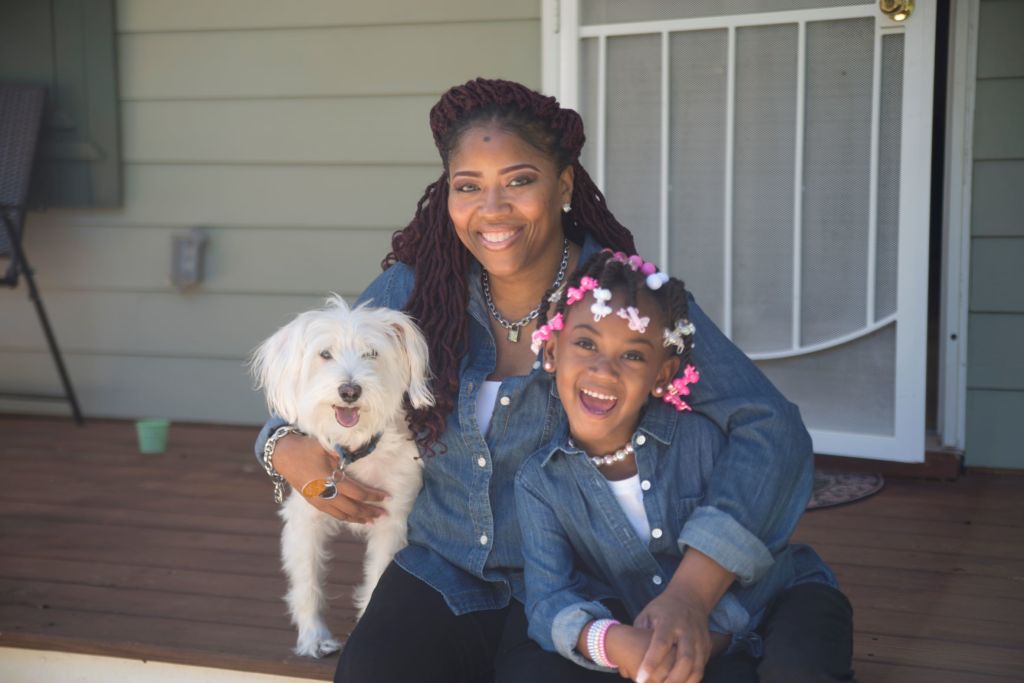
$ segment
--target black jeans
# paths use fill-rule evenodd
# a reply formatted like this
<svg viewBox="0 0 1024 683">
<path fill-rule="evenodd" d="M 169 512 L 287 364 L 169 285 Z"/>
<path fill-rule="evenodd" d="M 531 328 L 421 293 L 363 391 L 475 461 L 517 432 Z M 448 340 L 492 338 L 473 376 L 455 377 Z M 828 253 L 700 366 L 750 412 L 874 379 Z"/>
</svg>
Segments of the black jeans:
<svg viewBox="0 0 1024 683">
<path fill-rule="evenodd" d="M 623 680 L 616 674 L 587 670 L 555 653 L 545 651 L 527 637 L 527 622 L 522 605 L 513 600 L 508 608 L 454 615 L 438 592 L 392 563 L 382 576 L 365 613 L 350 636 L 340 656 L 334 682 L 339 683 L 521 683 L 610 683 Z M 830 587 L 811 584 L 784 591 L 772 605 L 760 629 L 765 645 L 765 657 L 759 661 L 745 655 L 713 658 L 703 681 L 718 683 L 738 681 L 786 681 L 792 683 L 807 681 L 853 681 L 849 671 L 852 642 L 851 610 L 844 596 Z"/>
<path fill-rule="evenodd" d="M 757 631 L 763 642 L 763 656 L 758 660 L 744 652 L 713 657 L 706 667 L 703 683 L 836 683 L 853 683 L 855 679 L 851 668 L 853 632 L 852 609 L 848 600 L 840 591 L 823 584 L 809 583 L 795 586 L 780 593 L 769 607 Z"/>
</svg>

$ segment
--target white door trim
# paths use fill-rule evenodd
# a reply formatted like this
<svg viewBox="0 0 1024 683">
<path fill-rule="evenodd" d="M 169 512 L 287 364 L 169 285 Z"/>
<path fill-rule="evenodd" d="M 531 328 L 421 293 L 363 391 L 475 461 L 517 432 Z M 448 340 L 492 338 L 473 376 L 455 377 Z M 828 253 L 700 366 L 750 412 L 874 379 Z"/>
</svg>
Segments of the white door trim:
<svg viewBox="0 0 1024 683">
<path fill-rule="evenodd" d="M 979 6 L 979 0 L 952 0 L 950 21 L 950 45 L 947 69 L 948 77 L 946 151 L 943 216 L 943 252 L 940 327 L 937 425 L 942 446 L 964 449 L 965 443 L 966 404 L 967 396 L 967 362 L 973 151 L 973 139 Z"/>
</svg>

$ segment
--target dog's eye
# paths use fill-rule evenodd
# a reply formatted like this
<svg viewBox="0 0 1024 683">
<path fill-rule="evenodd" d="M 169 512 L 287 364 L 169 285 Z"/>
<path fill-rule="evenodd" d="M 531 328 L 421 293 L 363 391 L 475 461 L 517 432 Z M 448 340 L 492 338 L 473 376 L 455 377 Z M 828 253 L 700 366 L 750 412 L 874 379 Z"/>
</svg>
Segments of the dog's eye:
<svg viewBox="0 0 1024 683">
<path fill-rule="evenodd" d="M 362 358 L 372 360 L 378 358 L 378 352 L 375 350 L 369 350 L 363 354 Z"/>
<path fill-rule="evenodd" d="M 322 350 L 319 355 L 322 359 L 329 360 L 333 357 L 332 356 L 329 350 Z"/>
</svg>

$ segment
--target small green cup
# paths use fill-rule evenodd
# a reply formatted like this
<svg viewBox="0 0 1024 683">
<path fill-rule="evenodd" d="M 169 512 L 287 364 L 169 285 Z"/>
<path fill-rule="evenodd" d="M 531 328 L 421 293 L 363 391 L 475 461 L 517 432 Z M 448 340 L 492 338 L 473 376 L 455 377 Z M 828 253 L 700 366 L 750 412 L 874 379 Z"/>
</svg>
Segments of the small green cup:
<svg viewBox="0 0 1024 683">
<path fill-rule="evenodd" d="M 140 453 L 153 454 L 162 453 L 166 450 L 170 421 L 161 419 L 143 419 L 135 422 Z"/>
</svg>

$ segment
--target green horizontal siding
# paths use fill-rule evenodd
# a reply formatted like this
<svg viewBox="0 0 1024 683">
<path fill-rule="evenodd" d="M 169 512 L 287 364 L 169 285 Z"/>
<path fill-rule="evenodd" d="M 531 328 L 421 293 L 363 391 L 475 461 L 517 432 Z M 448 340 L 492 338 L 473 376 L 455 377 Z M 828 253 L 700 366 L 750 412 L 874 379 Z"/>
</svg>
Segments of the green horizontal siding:
<svg viewBox="0 0 1024 683">
<path fill-rule="evenodd" d="M 1021 444 L 1020 431 L 1021 417 L 1024 413 L 1024 392 L 979 390 L 967 391 L 966 441 L 965 464 L 970 467 L 1024 468 L 1024 448 Z"/>
<path fill-rule="evenodd" d="M 1019 0 L 984 0 L 980 5 L 979 19 L 981 30 L 978 43 L 977 66 L 977 78 L 985 78 L 1024 77 L 1024 43 L 1021 39 L 1024 26 L 1024 3 Z"/>
<path fill-rule="evenodd" d="M 502 77 L 540 86 L 540 3 L 533 0 L 487 3 L 453 0 L 364 3 L 311 0 L 284 3 L 277 0 L 120 0 L 116 7 L 124 152 L 124 206 L 115 210 L 35 212 L 30 218 L 25 239 L 59 340 L 66 350 L 69 371 L 87 415 L 122 417 L 157 415 L 186 420 L 257 423 L 265 416 L 260 398 L 252 392 L 243 361 L 249 351 L 298 310 L 318 305 L 329 291 L 354 296 L 376 275 L 393 231 L 407 224 L 424 189 L 441 171 L 426 122 L 429 108 L 444 89 L 479 75 Z M 59 382 L 24 290 L 0 290 L 0 316 L 9 323 L 0 337 L 0 391 L 58 391 Z M 205 281 L 183 294 L 169 285 L 172 236 L 201 225 L 208 233 Z M 66 406 L 0 401 L 0 410 L 66 413 Z"/>
<path fill-rule="evenodd" d="M 402 94 L 438 94 L 451 85 L 480 75 L 505 77 L 540 86 L 540 24 L 533 19 L 505 22 L 376 26 L 349 28 L 312 28 L 263 31 L 122 34 L 119 42 L 122 96 L 128 99 L 346 96 Z"/>
<path fill-rule="evenodd" d="M 310 229 L 292 226 L 273 226 L 262 229 L 214 226 L 206 228 L 209 241 L 205 251 L 205 279 L 196 290 L 190 290 L 187 296 L 193 298 L 214 294 L 274 293 L 319 296 L 331 290 L 344 294 L 359 293 L 380 271 L 380 261 L 389 248 L 391 230 L 337 227 Z M 52 223 L 33 225 L 26 235 L 28 251 L 33 254 L 39 284 L 46 292 L 92 290 L 99 295 L 106 291 L 160 292 L 178 294 L 168 287 L 171 237 L 185 232 L 182 228 L 159 226 L 67 226 L 55 216 Z"/>
<path fill-rule="evenodd" d="M 972 204 L 967 391 L 966 465 L 1024 469 L 1024 454 L 1016 426 L 1024 409 L 1024 255 L 1024 131 L 1024 49 L 1021 30 L 1024 25 L 1024 3 L 1017 0 L 981 0 L 980 9 L 974 132 L 974 173 L 972 179 Z"/>
<path fill-rule="evenodd" d="M 1024 314 L 995 314 L 973 313 L 969 315 L 968 388 L 1024 391 Z"/>
<path fill-rule="evenodd" d="M 254 424 L 265 419 L 266 412 L 262 398 L 253 388 L 246 366 L 239 360 L 145 357 L 81 354 L 71 353 L 64 358 L 83 412 L 87 415 L 119 418 L 158 417 L 187 421 L 215 423 Z M 50 356 L 45 352 L 18 352 L 0 351 L 0 366 L 5 370 L 0 382 L 0 392 L 10 391 L 61 394 L 61 387 Z M 20 401 L 0 398 L 0 412 L 25 412 L 68 415 L 67 404 Z"/>
<path fill-rule="evenodd" d="M 993 236 L 1024 237 L 1024 159 L 993 161 L 979 161 L 974 164 L 973 178 L 972 182 L 974 199 L 972 203 L 972 235 L 988 237 Z"/>
<path fill-rule="evenodd" d="M 534 19 L 539 18 L 540 2 L 536 0 L 504 0 L 500 2 L 467 2 L 463 0 L 388 0 L 384 2 L 359 2 L 336 0 L 302 0 L 298 2 L 284 2 L 278 0 L 165 0 L 121 0 L 118 5 L 120 29 L 126 32 L 206 31 L 211 30 L 269 29 L 285 27 L 464 22 L 485 20 Z"/>
<path fill-rule="evenodd" d="M 438 164 L 437 151 L 433 144 L 428 123 L 429 110 L 437 98 L 432 95 L 345 98 L 209 100 L 126 102 L 124 109 L 125 160 L 138 163 L 339 164 L 425 164 L 434 167 Z"/>
</svg>

